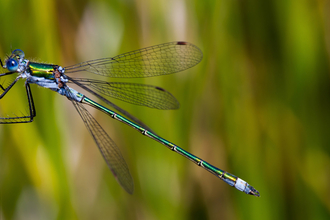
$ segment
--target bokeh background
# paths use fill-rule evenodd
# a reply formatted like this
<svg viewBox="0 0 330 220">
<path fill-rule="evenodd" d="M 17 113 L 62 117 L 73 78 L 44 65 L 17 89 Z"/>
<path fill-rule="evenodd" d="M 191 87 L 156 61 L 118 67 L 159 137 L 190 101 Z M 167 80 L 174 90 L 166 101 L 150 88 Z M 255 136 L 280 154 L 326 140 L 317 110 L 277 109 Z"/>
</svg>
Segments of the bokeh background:
<svg viewBox="0 0 330 220">
<path fill-rule="evenodd" d="M 111 100 L 142 120 L 161 136 L 218 167 L 239 176 L 260 191 L 260 198 L 245 195 L 184 158 L 170 151 L 160 144 L 140 134 L 133 129 L 99 112 L 90 110 L 120 148 L 128 164 L 135 183 L 135 194 L 129 195 L 121 188 L 112 175 L 74 108 L 68 100 L 49 90 L 31 86 L 38 116 L 32 124 L 0 125 L 0 220 L 23 219 L 83 219 L 268 219 L 330 219 L 330 98 L 329 63 L 330 41 L 330 0 L 227 1 L 195 0 L 26 0 L 2 0 L 0 4 L 0 56 L 3 60 L 12 50 L 20 47 L 31 60 L 68 66 L 86 60 L 112 56 L 144 47 L 177 40 L 189 41 L 200 47 L 204 54 L 202 62 L 193 68 L 173 75 L 142 79 L 133 79 L 129 81 L 156 85 L 165 88 L 175 95 L 181 104 L 181 109 L 173 111 L 164 111 L 149 109 Z M 26 96 L 22 81 L 0 101 L 0 115 L 27 111 Z M 0 82 L 5 84 L 9 82 L 3 77 Z"/>
</svg>

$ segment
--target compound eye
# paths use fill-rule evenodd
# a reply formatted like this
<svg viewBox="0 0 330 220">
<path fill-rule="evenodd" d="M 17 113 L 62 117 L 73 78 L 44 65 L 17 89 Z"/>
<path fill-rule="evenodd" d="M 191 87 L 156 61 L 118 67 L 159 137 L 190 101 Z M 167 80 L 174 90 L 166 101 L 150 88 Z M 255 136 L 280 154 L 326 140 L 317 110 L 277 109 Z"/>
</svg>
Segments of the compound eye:
<svg viewBox="0 0 330 220">
<path fill-rule="evenodd" d="M 13 55 L 18 56 L 20 59 L 24 58 L 25 55 L 23 51 L 19 49 L 15 49 L 12 53 Z"/>
<path fill-rule="evenodd" d="M 11 72 L 16 72 L 18 68 L 18 63 L 15 59 L 11 58 L 10 58 L 6 61 L 6 65 L 7 69 Z"/>
</svg>

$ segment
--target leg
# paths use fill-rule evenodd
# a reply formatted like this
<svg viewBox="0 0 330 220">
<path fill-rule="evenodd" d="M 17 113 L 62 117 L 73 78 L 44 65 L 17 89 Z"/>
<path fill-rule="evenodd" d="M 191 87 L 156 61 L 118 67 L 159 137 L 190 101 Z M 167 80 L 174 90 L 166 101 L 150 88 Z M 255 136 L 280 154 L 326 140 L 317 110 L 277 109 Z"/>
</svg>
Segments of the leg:
<svg viewBox="0 0 330 220">
<path fill-rule="evenodd" d="M 5 89 L 1 84 L 0 87 L 0 88 L 5 92 L 1 93 L 0 98 L 1 100 L 6 94 L 21 77 L 20 76 L 18 77 Z"/>
<path fill-rule="evenodd" d="M 29 108 L 30 114 L 26 116 L 7 117 L 0 117 L 0 124 L 6 124 L 23 123 L 28 123 L 33 121 L 33 119 L 36 115 L 36 113 L 33 99 L 29 83 L 26 82 L 25 85 L 29 106 Z M 9 91 L 9 87 L 11 88 L 13 85 L 18 80 L 15 80 L 5 91 L 0 97 L 1 98 Z"/>
<path fill-rule="evenodd" d="M 26 82 L 25 81 L 25 85 L 28 99 L 29 105 L 30 115 L 30 119 L 31 121 L 29 122 L 32 122 L 34 117 L 36 116 L 36 114 L 33 98 L 30 87 L 30 84 Z"/>
</svg>

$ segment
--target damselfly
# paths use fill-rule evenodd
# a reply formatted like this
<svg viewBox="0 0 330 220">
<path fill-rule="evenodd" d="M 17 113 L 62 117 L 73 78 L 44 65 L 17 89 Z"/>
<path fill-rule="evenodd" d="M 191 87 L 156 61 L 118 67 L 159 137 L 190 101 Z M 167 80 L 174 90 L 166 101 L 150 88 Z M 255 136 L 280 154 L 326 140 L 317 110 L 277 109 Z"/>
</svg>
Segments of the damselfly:
<svg viewBox="0 0 330 220">
<path fill-rule="evenodd" d="M 169 74 L 182 71 L 194 66 L 200 62 L 203 56 L 201 50 L 194 45 L 186 42 L 171 42 L 137 50 L 119 55 L 114 57 L 98 59 L 84 62 L 63 68 L 57 65 L 33 62 L 26 59 L 23 51 L 19 49 L 14 50 L 4 63 L 0 60 L 1 66 L 9 72 L 0 74 L 0 78 L 12 74 L 18 74 L 9 86 L 0 85 L 0 99 L 4 97 L 19 79 L 25 79 L 25 86 L 29 108 L 29 113 L 22 115 L 16 115 L 4 117 L 0 117 L 0 124 L 25 123 L 32 122 L 36 114 L 30 84 L 36 84 L 42 87 L 50 89 L 68 98 L 72 103 L 78 112 L 102 154 L 108 166 L 119 183 L 128 193 L 133 194 L 134 184 L 127 165 L 116 145 L 100 125 L 88 111 L 83 104 L 91 106 L 101 111 L 115 119 L 134 128 L 144 135 L 164 145 L 173 151 L 189 159 L 237 189 L 251 195 L 259 196 L 259 192 L 246 182 L 239 178 L 206 162 L 181 148 L 157 135 L 142 122 L 127 112 L 111 102 L 106 97 L 113 97 L 134 104 L 160 109 L 175 109 L 179 107 L 178 101 L 168 92 L 160 87 L 135 83 L 109 82 L 85 78 L 74 78 L 67 74 L 84 71 L 107 77 L 149 77 Z M 105 107 L 70 87 L 71 82 L 95 96 L 121 113 L 121 115 Z"/>
</svg>

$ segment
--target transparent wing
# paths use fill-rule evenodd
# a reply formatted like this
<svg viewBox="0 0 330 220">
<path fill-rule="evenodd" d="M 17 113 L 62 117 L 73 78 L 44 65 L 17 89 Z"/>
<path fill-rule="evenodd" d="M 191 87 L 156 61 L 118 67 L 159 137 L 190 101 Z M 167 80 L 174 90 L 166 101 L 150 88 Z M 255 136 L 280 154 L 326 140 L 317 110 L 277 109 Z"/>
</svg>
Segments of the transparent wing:
<svg viewBox="0 0 330 220">
<path fill-rule="evenodd" d="M 150 85 L 140 84 L 135 83 L 113 82 L 106 82 L 98 80 L 87 79 L 83 78 L 73 78 L 74 81 L 80 83 L 94 91 L 96 91 L 101 94 L 124 101 L 133 104 L 153 108 L 165 110 L 174 109 L 179 109 L 179 103 L 173 95 L 167 91 L 159 87 Z"/>
<path fill-rule="evenodd" d="M 71 73 L 85 71 L 109 77 L 123 77 L 127 78 L 138 77 L 149 77 L 169 74 L 182 71 L 194 66 L 200 62 L 203 56 L 201 50 L 196 46 L 187 42 L 170 42 L 133 51 L 113 57 L 98 59 L 84 62 L 71 66 L 65 68 L 65 73 Z"/>
<path fill-rule="evenodd" d="M 83 120 L 88 130 L 93 137 L 100 151 L 108 166 L 119 183 L 129 194 L 132 194 L 134 190 L 134 184 L 127 165 L 120 151 L 116 145 L 109 136 L 95 119 L 86 109 L 82 104 L 75 101 L 71 100 L 74 106 Z"/>
<path fill-rule="evenodd" d="M 94 91 L 88 87 L 77 81 L 73 78 L 66 76 L 70 81 L 71 82 L 77 85 L 90 93 L 94 95 L 104 102 L 108 105 L 112 107 L 130 119 L 146 129 L 150 131 L 152 131 L 152 129 L 147 126 L 147 125 L 137 118 L 125 110 L 116 105 L 105 98 L 101 95 Z"/>
</svg>

